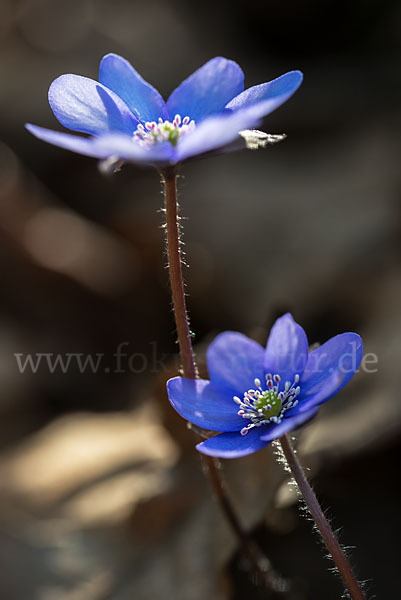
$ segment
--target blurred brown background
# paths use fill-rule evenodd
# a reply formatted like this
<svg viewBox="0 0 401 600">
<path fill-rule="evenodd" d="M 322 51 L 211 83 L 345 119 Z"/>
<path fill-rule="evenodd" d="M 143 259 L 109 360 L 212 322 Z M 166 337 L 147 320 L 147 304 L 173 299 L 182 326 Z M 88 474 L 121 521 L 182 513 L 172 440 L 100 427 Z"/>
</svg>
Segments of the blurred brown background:
<svg viewBox="0 0 401 600">
<path fill-rule="evenodd" d="M 222 329 L 240 330 L 264 342 L 274 318 L 289 309 L 315 343 L 347 329 L 361 333 L 367 351 L 378 356 L 377 372 L 360 372 L 342 394 L 322 409 L 319 418 L 299 434 L 300 448 L 322 500 L 345 544 L 356 546 L 350 556 L 372 599 L 395 598 L 398 590 L 400 517 L 398 480 L 401 419 L 400 391 L 401 313 L 400 39 L 401 9 L 397 0 L 336 2 L 298 1 L 210 2 L 106 0 L 0 0 L 0 257 L 2 292 L 0 299 L 0 597 L 9 600 L 126 600 L 173 598 L 177 600 L 267 598 L 267 594 L 252 582 L 204 481 L 189 431 L 165 402 L 164 381 L 178 369 L 163 243 L 159 174 L 129 166 L 110 179 L 100 175 L 95 161 L 46 145 L 24 131 L 25 121 L 61 130 L 47 103 L 47 86 L 61 73 L 70 72 L 96 78 L 99 61 L 108 51 L 124 55 L 165 97 L 188 74 L 215 54 L 233 58 L 245 69 L 247 87 L 265 81 L 297 67 L 305 73 L 304 85 L 286 105 L 267 118 L 263 128 L 272 133 L 287 132 L 288 140 L 267 150 L 219 157 L 185 165 L 180 183 L 185 232 L 189 305 L 200 361 L 207 342 Z M 242 519 L 291 586 L 283 598 L 329 600 L 341 597 L 342 588 L 311 532 L 311 523 L 301 516 L 270 448 L 251 457 L 223 464 Z M 81 372 L 73 360 L 66 373 L 43 362 L 36 372 L 20 371 L 14 354 L 103 354 L 100 368 Z M 122 364 L 116 369 L 116 350 L 124 341 Z"/>
</svg>

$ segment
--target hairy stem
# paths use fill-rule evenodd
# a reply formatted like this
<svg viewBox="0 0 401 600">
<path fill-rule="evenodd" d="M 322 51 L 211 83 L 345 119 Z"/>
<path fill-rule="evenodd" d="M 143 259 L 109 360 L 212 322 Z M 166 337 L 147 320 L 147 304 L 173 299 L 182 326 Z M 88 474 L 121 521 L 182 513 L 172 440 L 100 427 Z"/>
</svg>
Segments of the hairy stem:
<svg viewBox="0 0 401 600">
<path fill-rule="evenodd" d="M 182 373 L 185 378 L 195 379 L 198 375 L 192 346 L 191 335 L 186 306 L 180 247 L 180 233 L 177 198 L 177 173 L 172 167 L 161 171 L 165 195 L 166 228 L 168 261 L 171 289 L 177 333 L 182 365 Z M 256 544 L 252 542 L 240 523 L 233 506 L 228 496 L 219 468 L 219 462 L 212 457 L 200 454 L 203 464 L 216 498 L 228 522 L 240 545 L 242 552 L 251 565 L 254 572 L 261 578 L 263 583 L 273 594 L 270 598 L 282 596 L 281 592 L 287 591 L 286 583 L 273 573 L 269 561 Z"/>
<path fill-rule="evenodd" d="M 178 211 L 176 180 L 177 176 L 174 171 L 162 171 L 163 182 L 165 191 L 165 202 L 167 243 L 168 263 L 173 306 L 182 365 L 182 372 L 185 377 L 192 379 L 197 378 L 197 372 L 194 355 L 192 347 L 191 335 L 186 306 L 180 246 L 180 233 Z"/>
<path fill-rule="evenodd" d="M 365 600 L 365 596 L 343 551 L 321 508 L 316 496 L 309 483 L 306 477 L 291 443 L 287 435 L 283 435 L 279 440 L 282 450 L 307 507 L 312 517 L 333 560 L 337 567 L 346 588 L 352 600 Z"/>
</svg>

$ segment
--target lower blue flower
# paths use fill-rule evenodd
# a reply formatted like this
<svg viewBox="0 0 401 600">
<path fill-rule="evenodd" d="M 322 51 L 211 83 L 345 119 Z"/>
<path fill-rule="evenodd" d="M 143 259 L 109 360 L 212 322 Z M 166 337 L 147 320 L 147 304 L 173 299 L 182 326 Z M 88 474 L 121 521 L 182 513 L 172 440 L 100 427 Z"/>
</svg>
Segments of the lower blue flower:
<svg viewBox="0 0 401 600">
<path fill-rule="evenodd" d="M 307 422 L 316 415 L 319 405 L 325 402 L 342 389 L 355 373 L 362 359 L 363 347 L 361 337 L 354 333 L 345 333 L 335 336 L 309 354 L 307 337 L 302 327 L 296 323 L 290 314 L 286 314 L 275 322 L 265 348 L 240 333 L 226 332 L 219 335 L 208 348 L 207 358 L 210 380 L 194 380 L 178 377 L 169 380 L 167 384 L 168 397 L 175 410 L 188 421 L 202 428 L 222 433 L 197 445 L 197 449 L 204 454 L 226 458 L 241 457 L 259 450 L 281 436 Z"/>
</svg>

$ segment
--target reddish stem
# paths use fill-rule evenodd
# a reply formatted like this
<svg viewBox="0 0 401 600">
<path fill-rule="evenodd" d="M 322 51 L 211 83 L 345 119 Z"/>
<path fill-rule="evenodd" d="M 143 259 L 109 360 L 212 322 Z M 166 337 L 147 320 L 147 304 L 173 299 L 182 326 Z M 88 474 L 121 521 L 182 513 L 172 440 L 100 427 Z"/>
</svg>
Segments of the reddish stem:
<svg viewBox="0 0 401 600">
<path fill-rule="evenodd" d="M 177 197 L 177 174 L 174 168 L 161 170 L 165 194 L 166 229 L 167 237 L 167 248 L 171 289 L 178 340 L 182 364 L 182 372 L 185 377 L 192 379 L 197 378 L 197 370 L 193 351 L 187 311 L 182 270 L 182 262 L 180 248 L 180 234 Z M 219 462 L 214 458 L 201 454 L 201 458 L 215 495 L 224 514 L 241 547 L 242 551 L 265 586 L 272 593 L 271 598 L 276 597 L 282 598 L 282 592 L 288 591 L 285 582 L 275 575 L 270 565 L 270 561 L 252 541 L 242 527 L 226 491 L 219 469 Z"/>
<path fill-rule="evenodd" d="M 300 491 L 314 521 L 320 532 L 324 542 L 336 565 L 340 574 L 344 584 L 348 591 L 352 600 L 365 600 L 365 596 L 345 555 L 319 504 L 317 498 L 306 477 L 291 443 L 287 435 L 283 435 L 279 440 L 285 457 Z"/>
</svg>

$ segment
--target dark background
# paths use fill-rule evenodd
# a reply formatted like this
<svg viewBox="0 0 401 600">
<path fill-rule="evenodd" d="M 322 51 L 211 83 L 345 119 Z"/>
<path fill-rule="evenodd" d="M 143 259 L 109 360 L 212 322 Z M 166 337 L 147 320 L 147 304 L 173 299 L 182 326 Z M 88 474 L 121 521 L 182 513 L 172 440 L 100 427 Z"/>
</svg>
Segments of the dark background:
<svg viewBox="0 0 401 600">
<path fill-rule="evenodd" d="M 188 301 L 200 363 L 207 342 L 222 329 L 240 330 L 264 343 L 273 320 L 288 309 L 305 328 L 311 342 L 322 342 L 341 331 L 354 330 L 363 336 L 366 351 L 378 356 L 377 372 L 361 371 L 340 395 L 323 408 L 317 420 L 299 433 L 299 449 L 345 546 L 355 546 L 350 558 L 372 599 L 396 598 L 399 578 L 399 495 L 401 300 L 400 54 L 401 6 L 396 0 L 337 2 L 298 1 L 230 2 L 51 0 L 0 1 L 0 260 L 2 289 L 0 297 L 0 596 L 9 600 L 134 600 L 270 597 L 251 580 L 204 481 L 190 434 L 169 407 L 164 394 L 164 380 L 177 372 L 176 348 L 163 243 L 160 183 L 157 172 L 128 165 L 111 179 L 102 177 L 94 160 L 43 144 L 23 130 L 25 121 L 61 130 L 47 103 L 47 87 L 60 73 L 76 73 L 96 79 L 99 60 L 109 51 L 122 55 L 165 96 L 184 78 L 209 58 L 220 55 L 236 60 L 246 72 L 246 87 L 271 79 L 295 67 L 304 71 L 305 82 L 293 98 L 264 121 L 265 131 L 288 134 L 287 141 L 265 150 L 217 157 L 185 165 L 179 185 L 186 245 Z M 341 597 L 342 589 L 311 530 L 313 525 L 298 513 L 293 496 L 269 448 L 255 456 L 223 464 L 240 516 L 292 587 L 282 598 L 329 600 Z M 97 374 L 75 368 L 50 373 L 44 364 L 36 373 L 19 371 L 14 353 L 101 353 L 106 356 Z M 118 374 L 113 356 L 122 342 L 127 356 Z"/>
</svg>

